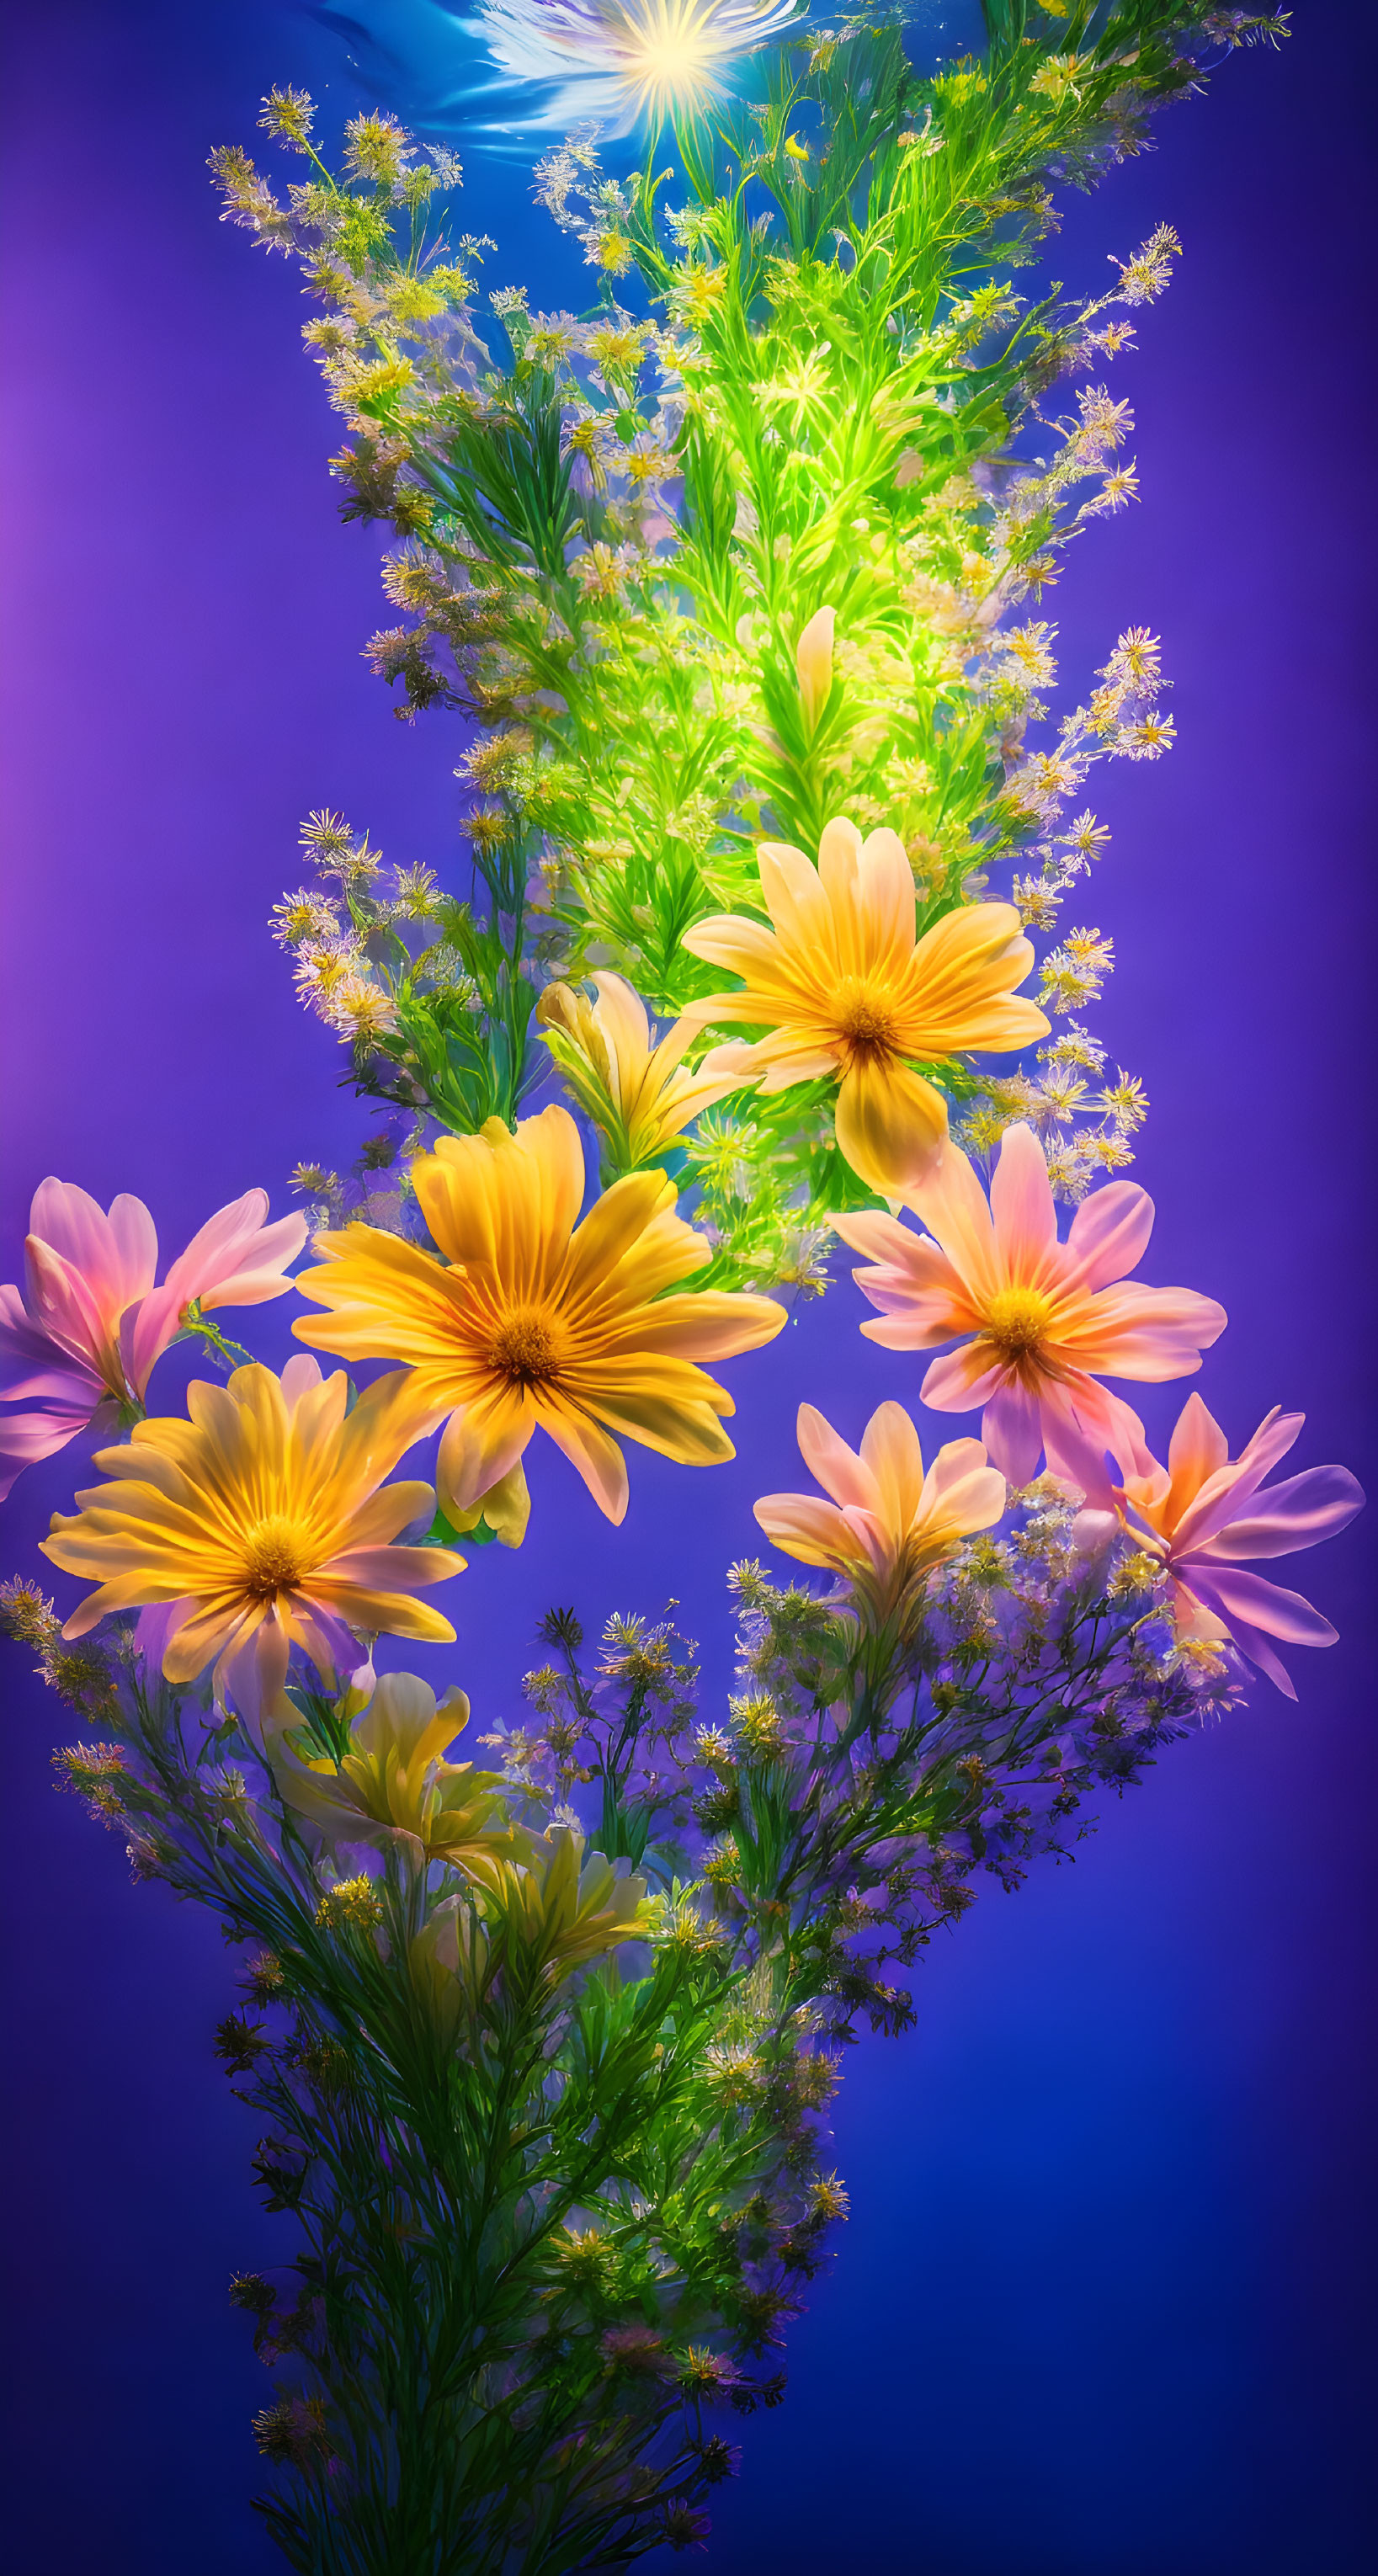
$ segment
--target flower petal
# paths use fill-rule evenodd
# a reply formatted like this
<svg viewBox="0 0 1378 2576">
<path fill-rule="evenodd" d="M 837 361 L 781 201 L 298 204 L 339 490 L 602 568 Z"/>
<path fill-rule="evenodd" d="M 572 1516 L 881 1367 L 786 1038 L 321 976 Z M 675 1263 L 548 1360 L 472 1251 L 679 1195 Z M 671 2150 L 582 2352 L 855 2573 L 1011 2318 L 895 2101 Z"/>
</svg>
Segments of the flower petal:
<svg viewBox="0 0 1378 2576">
<path fill-rule="evenodd" d="M 881 1508 L 881 1490 L 872 1468 L 846 1444 L 821 1413 L 809 1404 L 800 1404 L 797 1417 L 797 1445 L 810 1472 L 837 1506 L 856 1505 L 873 1512 Z"/>
<path fill-rule="evenodd" d="M 834 1504 L 815 1497 L 778 1493 L 761 1498 L 753 1506 L 755 1518 L 772 1543 L 791 1556 L 808 1564 L 841 1571 L 868 1562 L 868 1552 L 861 1537 Z"/>
<path fill-rule="evenodd" d="M 1115 1181 L 1091 1193 L 1076 1210 L 1069 1230 L 1066 1250 L 1075 1264 L 1078 1284 L 1093 1292 L 1126 1277 L 1137 1265 L 1148 1245 L 1154 1221 L 1154 1202 L 1139 1185 Z"/>
<path fill-rule="evenodd" d="M 935 1087 L 895 1057 L 856 1058 L 843 1076 L 836 1105 L 835 1123 L 838 1146 L 857 1176 L 883 1196 L 896 1197 L 912 1193 L 935 1168 L 948 1138 L 947 1104 Z"/>
<path fill-rule="evenodd" d="M 1341 1465 L 1329 1465 L 1306 1470 L 1276 1486 L 1264 1489 L 1257 1497 L 1258 1508 L 1247 1517 L 1231 1521 L 1217 1534 L 1195 1544 L 1194 1557 L 1203 1550 L 1213 1561 L 1236 1563 L 1258 1558 L 1276 1557 L 1321 1543 L 1346 1526 L 1365 1505 L 1365 1493 L 1355 1477 Z"/>
</svg>

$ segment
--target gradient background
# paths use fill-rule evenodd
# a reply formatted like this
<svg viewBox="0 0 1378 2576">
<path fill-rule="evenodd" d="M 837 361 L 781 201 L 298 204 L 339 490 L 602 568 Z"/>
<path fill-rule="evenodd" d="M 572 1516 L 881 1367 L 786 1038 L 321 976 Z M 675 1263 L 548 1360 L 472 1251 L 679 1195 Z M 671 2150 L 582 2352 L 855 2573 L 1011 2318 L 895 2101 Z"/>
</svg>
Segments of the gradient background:
<svg viewBox="0 0 1378 2576">
<path fill-rule="evenodd" d="M 788 2405 L 743 2427 L 743 2477 L 719 2499 L 711 2563 L 725 2576 L 881 2569 L 928 2576 L 1357 2576 L 1378 2561 L 1371 2465 L 1374 2274 L 1370 2028 L 1375 1796 L 1366 1523 L 1298 1572 L 1344 1635 L 1331 1654 L 1295 1654 L 1299 1708 L 1260 1682 L 1249 1714 L 1171 1752 L 1078 1859 L 980 1907 L 919 1972 L 919 2029 L 854 2052 L 836 2121 L 854 2217 L 790 2344 Z M 203 161 L 213 142 L 247 137 L 270 80 L 305 81 L 333 129 L 360 101 L 342 37 L 271 0 L 13 0 L 5 7 L 7 746 L 4 1277 L 15 1277 L 31 1187 L 46 1172 L 149 1200 L 169 1256 L 213 1207 L 260 1181 L 280 1208 L 295 1159 L 348 1160 L 360 1129 L 328 1036 L 299 1012 L 263 929 L 308 806 L 340 805 L 399 861 L 445 862 L 454 842 L 456 718 L 398 726 L 359 649 L 381 616 L 377 533 L 339 529 L 324 460 L 337 435 L 297 346 L 298 277 L 216 221 Z M 1088 906 L 1122 957 L 1097 1024 L 1154 1101 L 1138 1167 L 1162 1211 L 1145 1273 L 1220 1295 L 1235 1320 L 1200 1383 L 1237 1445 L 1275 1399 L 1308 1411 L 1298 1464 L 1342 1456 L 1363 1475 L 1373 1425 L 1366 1174 L 1355 1169 L 1372 1101 L 1373 509 L 1371 294 L 1373 11 L 1304 0 L 1291 46 L 1228 65 L 1210 97 L 1166 116 L 1157 150 L 1069 209 L 1053 272 L 1089 293 L 1159 217 L 1184 236 L 1182 275 L 1113 382 L 1137 407 L 1145 505 L 1087 538 L 1054 600 L 1071 691 L 1130 620 L 1164 632 L 1181 748 L 1161 766 L 1101 772 L 1095 796 L 1116 837 Z M 241 2576 L 277 2564 L 246 2502 L 260 2474 L 247 2423 L 269 2391 L 225 2281 L 290 2249 L 248 2181 L 254 2129 L 210 2054 L 230 1975 L 216 1923 L 128 1880 L 121 1846 L 49 1789 L 48 1748 L 71 1727 L 4 1648 L 7 2326 L 3 2551 L 12 2576 Z M 532 1622 L 551 1597 L 600 1615 L 678 1595 L 718 1685 L 730 1654 L 720 1569 L 754 1542 L 752 1495 L 794 1481 L 793 1408 L 807 1394 L 853 1437 L 883 1392 L 913 1398 L 918 1371 L 860 1341 L 850 1284 L 732 1376 L 744 1460 L 703 1480 L 634 1452 L 632 1517 L 614 1534 L 553 1452 L 538 1461 L 533 1544 L 480 1557 L 454 1590 L 458 1669 L 485 1714 L 511 1714 Z M 515 166 L 470 156 L 464 221 L 503 238 L 489 284 L 538 275 L 547 301 L 560 255 Z M 24 1476 L 8 1509 L 3 1564 L 37 1571 L 36 1536 L 82 1476 L 76 1451 Z M 287 1319 L 266 1309 L 256 1345 L 279 1358 Z M 1160 1434 L 1182 1390 L 1149 1401 Z"/>
</svg>

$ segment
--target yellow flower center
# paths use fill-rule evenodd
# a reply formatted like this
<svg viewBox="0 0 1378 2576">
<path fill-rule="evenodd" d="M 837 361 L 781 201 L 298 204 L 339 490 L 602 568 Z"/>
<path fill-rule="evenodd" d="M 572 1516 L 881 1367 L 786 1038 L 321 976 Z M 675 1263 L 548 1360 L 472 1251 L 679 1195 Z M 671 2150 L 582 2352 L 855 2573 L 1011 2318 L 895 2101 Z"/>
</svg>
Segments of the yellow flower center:
<svg viewBox="0 0 1378 2576">
<path fill-rule="evenodd" d="M 1018 1363 L 1037 1350 L 1045 1334 L 1054 1310 L 1052 1300 L 1044 1293 L 1027 1286 L 1008 1286 L 997 1291 L 990 1301 L 983 1328 L 984 1337 L 1007 1363 Z"/>
<path fill-rule="evenodd" d="M 838 1035 L 847 1044 L 855 1058 L 871 1061 L 896 1052 L 896 1019 L 893 1009 L 862 984 L 844 992 L 837 1015 L 836 1024 Z"/>
<path fill-rule="evenodd" d="M 558 1378 L 565 1356 L 565 1338 L 552 1316 L 539 1308 L 517 1308 L 497 1328 L 485 1352 L 489 1366 L 498 1374 L 522 1386 L 544 1385 Z"/>
<path fill-rule="evenodd" d="M 311 1560 L 297 1526 L 279 1516 L 261 1520 L 247 1537 L 241 1586 L 249 1598 L 258 1601 L 273 1601 L 280 1592 L 298 1586 Z"/>
</svg>

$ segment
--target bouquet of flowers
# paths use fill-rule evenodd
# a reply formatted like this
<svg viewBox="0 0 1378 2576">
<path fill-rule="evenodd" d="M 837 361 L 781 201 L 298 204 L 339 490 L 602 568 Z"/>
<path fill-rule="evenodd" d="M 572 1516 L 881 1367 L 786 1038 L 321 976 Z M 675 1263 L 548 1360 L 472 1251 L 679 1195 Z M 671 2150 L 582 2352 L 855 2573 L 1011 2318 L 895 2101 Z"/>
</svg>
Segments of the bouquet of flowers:
<svg viewBox="0 0 1378 2576">
<path fill-rule="evenodd" d="M 339 2576 L 554 2576 L 700 2540 L 737 2419 L 781 2400 L 783 2333 L 848 2208 L 825 2117 L 857 2019 L 893 2032 L 913 2018 L 904 1974 L 989 1872 L 1007 1887 L 1089 1830 L 1089 1804 L 1264 1677 L 1292 1694 L 1279 1646 L 1333 1641 L 1323 1616 L 1255 1567 L 1340 1530 L 1362 1498 L 1340 1466 L 1268 1480 L 1302 1426 L 1275 1409 L 1238 1452 L 1193 1392 L 1160 1463 L 1120 1385 L 1193 1376 L 1227 1320 L 1207 1295 L 1143 1282 L 1154 1207 L 1125 1172 L 1148 1101 L 1086 1024 L 1113 957 L 1096 927 L 1061 922 L 1108 838 L 1081 796 L 1095 761 L 1158 759 L 1173 741 L 1158 638 L 1131 626 L 1051 733 L 1054 628 L 1041 610 L 1070 539 L 1135 495 L 1128 408 L 1101 380 L 1169 279 L 1177 240 L 1160 228 L 1091 304 L 1020 293 L 1065 184 L 1088 185 L 1223 53 L 1283 23 L 1177 0 L 986 0 L 987 50 L 920 78 L 894 12 L 817 23 L 789 0 L 492 0 L 492 42 L 644 148 L 618 176 L 585 122 L 539 160 L 536 194 L 590 272 L 582 314 L 478 283 L 492 244 L 455 229 L 459 162 L 380 112 L 354 117 L 332 162 L 303 92 L 270 91 L 261 120 L 294 174 L 281 195 L 237 145 L 213 155 L 227 218 L 302 266 L 317 309 L 304 334 L 343 422 L 343 512 L 393 529 L 384 582 L 398 619 L 368 649 L 407 720 L 438 704 L 467 713 L 465 870 L 392 867 L 344 815 L 313 812 L 273 931 L 376 1119 L 349 1173 L 299 1166 L 301 1213 L 273 1218 L 261 1190 L 214 1214 L 162 1279 L 148 1210 L 49 1178 L 34 1196 L 25 1287 L 1 1291 L 7 1476 L 85 1436 L 100 1476 L 40 1545 L 82 1592 L 55 1605 L 27 1574 L 3 1586 L 3 1617 L 81 1726 L 55 1766 L 148 1875 L 213 1908 L 242 1956 L 217 2048 L 262 2126 L 254 2170 L 296 2233 L 280 2274 L 232 2283 L 276 2386 L 254 2429 L 278 2476 L 260 2509 L 292 2567 Z M 665 1613 L 545 1617 L 515 1727 L 400 1669 L 391 1641 L 453 1642 L 434 1595 L 489 1545 L 540 1547 L 522 1461 L 537 1434 L 555 1441 L 612 1524 L 629 1510 L 628 1443 L 700 1469 L 733 1456 L 717 1363 L 768 1343 L 848 1252 L 898 1376 L 853 1450 L 813 1401 L 800 1403 L 801 1486 L 757 1501 L 763 1556 L 733 1565 L 738 1685 L 723 1708 L 700 1706 L 693 1646 Z M 277 1375 L 224 1335 L 221 1315 L 293 1294 L 300 1353 Z M 205 1358 L 181 1419 L 149 1402 L 159 1357 L 191 1338 Z"/>
</svg>

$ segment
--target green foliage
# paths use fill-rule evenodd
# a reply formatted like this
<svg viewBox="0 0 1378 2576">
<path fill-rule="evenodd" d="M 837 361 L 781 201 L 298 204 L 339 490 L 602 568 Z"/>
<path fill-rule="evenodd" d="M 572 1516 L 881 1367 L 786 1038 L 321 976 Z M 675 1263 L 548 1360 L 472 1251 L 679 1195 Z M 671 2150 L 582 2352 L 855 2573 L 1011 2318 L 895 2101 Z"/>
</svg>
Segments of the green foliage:
<svg viewBox="0 0 1378 2576">
<path fill-rule="evenodd" d="M 1121 267 L 1118 288 L 1089 306 L 1015 291 L 1053 221 L 1051 182 L 1086 183 L 1141 140 L 1149 113 L 1196 83 L 1203 54 L 1279 26 L 1167 0 L 1045 10 L 999 2 L 988 55 L 918 79 L 894 25 L 863 24 L 768 51 L 757 103 L 683 124 L 676 138 L 688 203 L 655 152 L 625 183 L 605 177 L 588 140 L 567 142 L 539 165 L 538 193 L 602 282 L 586 316 L 536 313 L 518 288 L 493 296 L 503 350 L 481 337 L 472 300 L 481 242 L 451 244 L 439 209 L 456 172 L 421 163 L 396 127 L 337 180 L 289 121 L 275 128 L 318 174 L 281 208 L 241 153 L 217 156 L 231 216 L 302 259 L 325 314 L 306 329 L 351 440 L 336 461 L 349 513 L 388 520 L 402 541 L 384 581 L 406 621 L 372 639 L 374 665 L 415 709 L 464 706 L 481 728 L 463 760 L 476 899 L 436 898 L 439 937 L 418 954 L 350 896 L 346 972 L 329 926 L 293 932 L 304 995 L 352 1042 L 359 1088 L 461 1132 L 516 1116 L 533 1068 L 529 1021 L 542 982 L 611 965 L 666 1014 L 715 987 L 684 934 L 710 912 L 761 913 L 754 844 L 775 835 L 812 852 L 833 813 L 900 832 L 914 868 L 920 933 L 1019 866 L 1009 892 L 1039 934 L 1105 837 L 1089 815 L 1059 820 L 1100 756 L 1154 757 L 1171 743 L 1153 639 L 1131 632 L 1044 751 L 1025 740 L 1044 717 L 1054 629 L 1034 611 L 1078 529 L 1134 496 L 1127 412 L 1094 377 L 1133 338 L 1132 313 L 1165 285 L 1176 242 L 1163 230 Z M 684 1146 L 722 1282 L 818 1284 L 817 1245 L 829 1214 L 865 1198 L 836 1155 L 826 1093 L 746 1100 Z M 1064 1195 L 1130 1159 L 1129 1123 L 1093 1103 L 1073 1134 L 1057 1050 L 1049 1079 L 949 1063 L 922 1069 L 963 1115 L 962 1141 L 985 1153 L 1012 1116 L 1043 1115 Z M 1095 931 L 1078 932 L 1044 967 L 1055 1011 L 1093 1000 L 1110 955 Z M 725 1153 L 746 1181 L 725 1191 L 710 1175 Z M 1081 380 L 1074 410 L 1048 408 L 1065 378 Z"/>
</svg>

